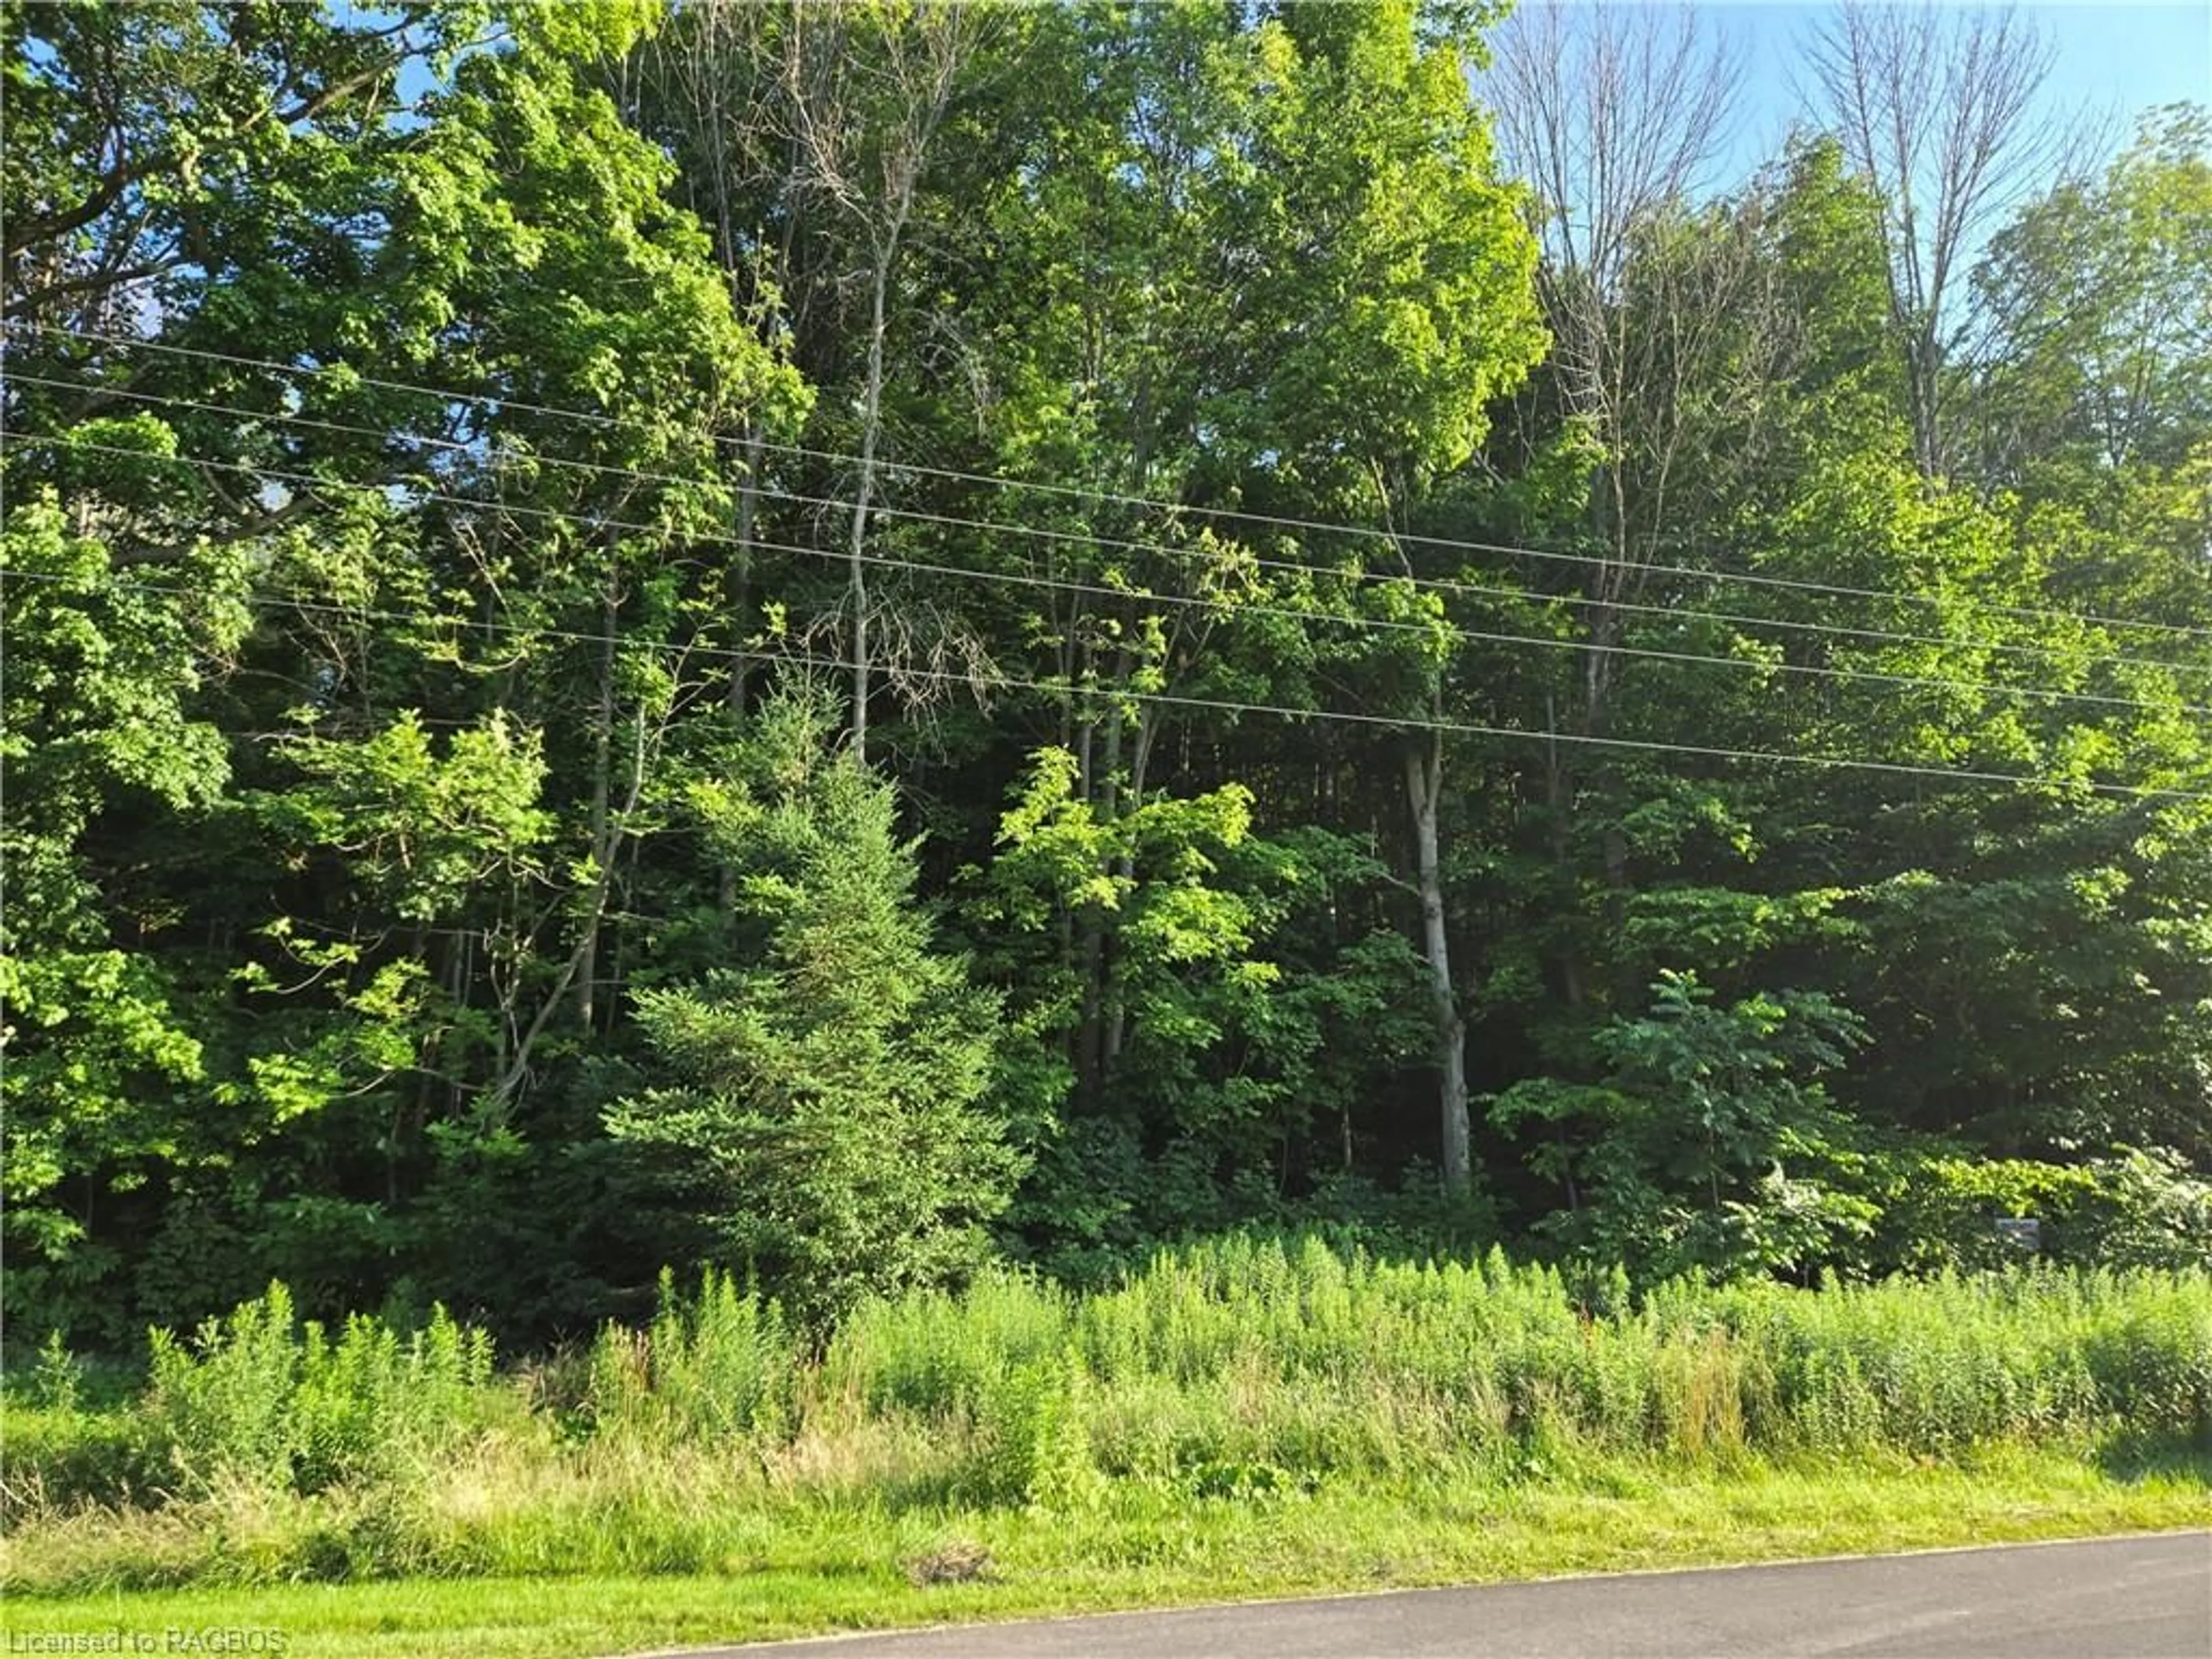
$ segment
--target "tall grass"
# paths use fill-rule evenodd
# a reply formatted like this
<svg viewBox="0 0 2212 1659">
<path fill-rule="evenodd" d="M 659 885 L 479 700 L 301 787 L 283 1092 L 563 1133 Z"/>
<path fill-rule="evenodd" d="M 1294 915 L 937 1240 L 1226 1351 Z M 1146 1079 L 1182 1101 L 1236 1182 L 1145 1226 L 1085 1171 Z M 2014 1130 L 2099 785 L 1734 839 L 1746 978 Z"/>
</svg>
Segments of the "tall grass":
<svg viewBox="0 0 2212 1659">
<path fill-rule="evenodd" d="M 793 1423 L 799 1367 L 797 1346 L 779 1304 L 739 1289 L 727 1275 L 708 1271 L 693 1298 L 678 1296 L 672 1273 L 663 1270 L 656 1317 L 643 1333 L 609 1325 L 591 1349 L 585 1405 L 588 1421 L 599 1433 L 648 1443 L 707 1443 L 781 1440 Z"/>
<path fill-rule="evenodd" d="M 1872 1285 L 1669 1284 L 1632 1303 L 1623 1283 L 1574 1288 L 1554 1269 L 1504 1259 L 1395 1264 L 1305 1244 L 1229 1240 L 1163 1254 L 1117 1286 L 1085 1296 L 1012 1273 L 991 1274 L 958 1295 L 927 1293 L 862 1306 L 817 1353 L 769 1301 L 711 1272 L 685 1293 L 664 1276 L 659 1313 L 643 1331 L 609 1327 L 585 1352 L 495 1375 L 488 1343 L 441 1316 L 417 1333 L 356 1318 L 334 1335 L 296 1322 L 281 1285 L 185 1343 L 157 1337 L 149 1385 L 124 1414 L 14 1405 L 1 1480 L 22 1520 L 5 1576 L 16 1587 L 431 1572 L 702 1570 L 744 1560 L 749 1528 L 806 1504 L 896 1518 L 955 1506 L 1084 1511 L 1140 1494 L 1185 1502 L 1273 1502 L 1337 1480 L 1492 1486 L 1588 1479 L 1609 1468 L 1717 1471 L 1754 1462 L 1851 1464 L 1960 1460 L 2004 1449 L 2212 1448 L 2212 1272 L 2034 1270 Z M 129 1475 L 100 1488 L 100 1458 L 69 1465 L 67 1447 L 100 1438 L 133 1448 Z"/>
<path fill-rule="evenodd" d="M 278 1284 L 222 1321 L 209 1322 L 189 1349 L 165 1331 L 154 1332 L 147 1412 L 164 1433 L 180 1490 L 195 1494 L 240 1485 L 303 1493 L 397 1478 L 423 1460 L 436 1458 L 510 1414 L 504 1391 L 495 1387 L 490 1340 L 480 1331 L 462 1328 L 438 1308 L 427 1326 L 404 1336 L 379 1320 L 356 1314 L 332 1338 L 319 1322 L 297 1323 L 287 1287 Z"/>
</svg>

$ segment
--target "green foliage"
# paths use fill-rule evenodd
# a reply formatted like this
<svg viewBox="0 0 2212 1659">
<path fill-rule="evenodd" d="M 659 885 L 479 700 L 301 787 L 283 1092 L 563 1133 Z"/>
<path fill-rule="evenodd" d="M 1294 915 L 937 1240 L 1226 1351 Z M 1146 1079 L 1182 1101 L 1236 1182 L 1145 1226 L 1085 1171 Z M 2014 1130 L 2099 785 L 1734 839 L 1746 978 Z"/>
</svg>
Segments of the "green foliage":
<svg viewBox="0 0 2212 1659">
<path fill-rule="evenodd" d="M 2097 179 L 2070 179 L 2027 208 L 1991 244 L 1973 276 L 1995 340 L 1989 384 L 1978 403 L 1984 466 L 2001 479 L 2037 491 L 2081 492 L 2091 474 L 2106 473 L 2105 489 L 2132 471 L 2172 469 L 2212 436 L 2212 368 L 2203 349 L 2212 313 L 2212 113 L 2201 105 L 2178 105 L 2142 113 L 2136 142 Z"/>
<path fill-rule="evenodd" d="M 2003 1218 L 2033 1218 L 2040 1224 L 2044 1248 L 2058 1260 L 2095 1259 L 2075 1232 L 2075 1221 L 2094 1200 L 2100 1182 L 2091 1168 L 2022 1160 L 1907 1156 L 1895 1160 L 1890 1199 L 1882 1221 L 1885 1249 L 1912 1270 L 1988 1269 L 2021 1257 L 2020 1248 L 2000 1237 L 1995 1223 Z"/>
<path fill-rule="evenodd" d="M 688 1299 L 677 1293 L 672 1274 L 664 1271 L 659 1284 L 659 1308 L 649 1328 L 640 1334 L 610 1322 L 595 1340 L 589 1356 L 585 1409 L 595 1435 L 629 1436 L 650 1446 L 689 1443 L 722 1447 L 751 1438 L 777 1440 L 793 1422 L 799 1350 L 777 1303 L 739 1288 L 728 1273 L 702 1270 L 696 1295 Z"/>
<path fill-rule="evenodd" d="M 2212 1262 L 2212 1184 L 2194 1175 L 2185 1159 L 2170 1150 L 2123 1147 L 2079 1164 L 1931 1156 L 1897 1158 L 1885 1171 L 1891 1190 L 1881 1231 L 1892 1258 L 1914 1269 L 1992 1267 L 2018 1257 L 2020 1248 L 1999 1237 L 1994 1223 L 2003 1218 L 2032 1218 L 2040 1223 L 2041 1252 L 2056 1261 L 2083 1265 L 2186 1267 Z"/>
<path fill-rule="evenodd" d="M 150 1415 L 127 1398 L 92 1401 L 87 1385 L 89 1366 L 69 1352 L 58 1332 L 50 1334 L 25 1376 L 21 1368 L 0 1402 L 0 1504 L 9 1516 L 69 1510 L 88 1504 L 127 1504 L 150 1501 L 172 1475 L 165 1448 Z"/>
<path fill-rule="evenodd" d="M 2088 1164 L 2096 1196 L 2080 1257 L 2120 1266 L 2170 1267 L 2197 1266 L 2212 1262 L 2212 1183 L 2196 1173 L 2184 1158 L 2170 1150 L 2127 1147 Z"/>
<path fill-rule="evenodd" d="M 1642 1449 L 1699 1460 L 1745 1451 L 1951 1453 L 2008 1437 L 2100 1436 L 2148 1409 L 2165 1433 L 2195 1433 L 2199 1395 L 2168 1379 L 2204 1375 L 2206 1327 L 2187 1329 L 2179 1312 L 2212 1294 L 2197 1269 L 2179 1274 L 2018 1273 L 2002 1277 L 1800 1291 L 1755 1281 L 1724 1290 L 1673 1280 L 1633 1304 L 1618 1280 L 1601 1312 L 1576 1297 L 1556 1269 L 1513 1267 L 1497 1255 L 1480 1263 L 1382 1264 L 1305 1244 L 1230 1243 L 1161 1255 L 1123 1285 L 1076 1300 L 1012 1279 L 983 1284 L 957 1303 L 933 1297 L 868 1310 L 824 1360 L 833 1377 L 881 1410 L 984 1417 L 1001 1385 L 1030 1411 L 1042 1378 L 1079 1376 L 1093 1406 L 1087 1444 L 1107 1476 L 1218 1481 L 1223 1468 L 1281 1468 L 1314 1474 L 1474 1460 L 1502 1472 L 1537 1456 Z M 2133 1359 L 2113 1345 L 2139 1331 L 2148 1346 Z"/>
<path fill-rule="evenodd" d="M 1650 1015 L 1614 1020 L 1594 1039 L 1607 1067 L 1602 1082 L 1582 1086 L 1545 1080 L 1515 1085 L 1492 1104 L 1492 1120 L 1506 1129 L 1539 1122 L 1561 1136 L 1534 1156 L 1555 1180 L 1580 1182 L 1583 1203 L 1547 1227 L 1580 1253 L 1601 1261 L 1625 1261 L 1640 1275 L 1663 1278 L 1698 1269 L 1729 1275 L 1784 1269 L 1808 1273 L 1869 1231 L 1877 1212 L 1849 1182 L 1859 1162 L 1844 1119 L 1831 1107 L 1820 1076 L 1840 1067 L 1864 1030 L 1856 1018 L 1820 994 L 1759 994 L 1723 1009 L 1693 975 L 1666 973 L 1656 981 Z"/>
<path fill-rule="evenodd" d="M 1188 801 L 1164 795 L 1113 806 L 1079 798 L 1076 757 L 1046 750 L 1000 823 L 997 853 L 987 872 L 973 872 L 969 915 L 1004 940 L 987 965 L 1008 982 L 1027 1029 L 1053 1034 L 1080 1060 L 1087 1044 L 1109 1048 L 1089 1112 L 1048 1135 L 1016 1220 L 1051 1242 L 1051 1257 L 1066 1268 L 1137 1250 L 1161 1237 L 1249 1220 L 1285 1220 L 1302 1202 L 1274 1164 L 1283 1145 L 1349 1124 L 1365 1079 L 1417 1051 L 1422 1039 L 1419 960 L 1401 933 L 1338 925 L 1337 914 L 1388 876 L 1358 841 L 1311 828 L 1272 838 L 1255 834 L 1251 794 L 1237 785 Z M 1093 975 L 1065 946 L 1070 935 L 1111 936 Z"/>
<path fill-rule="evenodd" d="M 2197 1260 L 2212 1141 L 2212 687 L 2207 115 L 2157 111 L 2100 173 L 2032 185 L 1984 250 L 1942 385 L 1905 386 L 1882 228 L 1899 210 L 1810 131 L 1740 187 L 1656 201 L 1602 258 L 1541 262 L 1531 219 L 1558 181 L 1504 178 L 1471 82 L 1495 8 L 1382 0 L 997 9 L 429 0 L 389 11 L 157 1 L 4 7 L 8 346 L 0 1005 L 10 1322 L 119 1353 L 149 1320 L 186 1328 L 278 1276 L 307 1315 L 445 1304 L 516 1344 L 574 1342 L 648 1316 L 660 1262 L 717 1267 L 635 1356 L 603 1336 L 601 1412 L 688 1446 L 805 1414 L 782 1319 L 818 1346 L 872 1297 L 969 1280 L 996 1251 L 1093 1285 L 1194 1235 L 1300 1236 L 1405 1254 L 1516 1239 L 1636 1281 L 1981 1267 L 1998 1212 L 2040 1215 L 2052 1255 L 2082 1267 Z M 1079 1510 L 1127 1433 L 1063 1330 L 962 1388 L 961 1489 Z M 1191 1455 L 1146 1466 L 1177 1492 L 1287 1495 L 1304 1468 L 1209 1400 L 1165 1411 Z M 1684 1436 L 1754 1439 L 1755 1364 L 1686 1340 L 1655 1364 Z M 209 1431 L 263 1483 L 336 1481 L 363 1428 L 258 1426 L 242 1397 Z M 1463 1197 L 1422 1097 L 1455 1059 L 1493 1109 Z M 866 771 L 802 706 L 820 673 L 867 678 Z M 390 1516 L 356 1516 L 319 1545 L 325 1566 L 393 1560 Z M 1964 459 L 1938 479 L 1911 417 L 1933 398 Z M 1299 1443 L 1326 1462 L 1371 1432 L 1316 1408 Z M 1561 1457 L 1560 1407 L 1515 1440 L 1529 1467 Z M 403 1363 L 332 1323 L 327 1345 L 379 1374 Z M 1425 807 L 1403 761 L 1440 724 Z M 832 550 L 864 448 L 870 506 Z"/>
<path fill-rule="evenodd" d="M 9 1402 L 8 1492 L 36 1528 L 83 1528 L 59 1510 L 79 1494 L 112 1505 L 94 1522 L 118 1530 L 107 1582 L 258 1582 L 401 1574 L 698 1571 L 741 1558 L 776 1516 L 816 1510 L 849 1533 L 854 1516 L 941 1527 L 948 1506 L 1032 1513 L 1073 1528 L 1159 1506 L 1272 1510 L 1359 1489 L 1402 1497 L 1442 1482 L 1485 1502 L 1629 1479 L 1684 1483 L 1781 1466 L 1833 1481 L 1911 1460 L 1999 1470 L 2019 1450 L 2110 1458 L 2203 1443 L 2212 1429 L 2212 1277 L 2205 1271 L 2029 1268 L 1814 1289 L 1672 1280 L 1633 1298 L 1618 1273 L 1577 1287 L 1555 1267 L 1487 1258 L 1384 1263 L 1309 1242 L 1226 1242 L 1160 1255 L 1118 1285 L 1079 1297 L 1039 1280 L 994 1273 L 956 1295 L 926 1290 L 863 1304 L 820 1354 L 802 1353 L 759 1297 L 709 1274 L 695 1298 L 665 1293 L 651 1331 L 605 1330 L 591 1355 L 507 1381 L 490 1378 L 483 1341 L 443 1322 L 410 1334 L 363 1318 L 334 1342 L 293 1326 L 281 1286 L 208 1332 L 198 1356 L 164 1342 L 143 1398 L 121 1417 Z M 152 1426 L 185 1480 L 125 1478 L 122 1423 Z"/>
<path fill-rule="evenodd" d="M 5 1182 L 8 1234 L 28 1255 L 15 1270 L 17 1305 L 36 1321 L 87 1316 L 83 1290 L 103 1266 L 100 1252 L 82 1249 L 88 1230 L 81 1208 L 62 1194 L 65 1176 L 117 1166 L 142 1182 L 149 1167 L 204 1154 L 207 1145 L 180 1107 L 205 1073 L 205 1042 L 172 965 L 127 947 L 137 927 L 109 911 L 92 849 L 112 842 L 116 823 L 151 799 L 186 823 L 199 820 L 222 785 L 226 767 L 222 734 L 190 709 L 205 660 L 235 646 L 240 629 L 234 568 L 203 547 L 187 556 L 181 573 L 205 585 L 197 592 L 146 593 L 112 568 L 112 550 L 91 536 L 70 533 L 51 494 L 12 492 L 0 556 L 9 570 L 0 620 L 8 653 L 0 744 L 10 805 L 0 830 L 8 899 L 0 924 L 0 1042 L 6 1044 L 3 1104 L 10 1132 Z M 137 896 L 158 916 L 168 902 L 143 889 Z"/>
<path fill-rule="evenodd" d="M 404 1335 L 378 1319 L 353 1315 L 333 1338 L 319 1322 L 296 1322 L 290 1293 L 281 1283 L 221 1320 L 209 1322 L 189 1346 L 162 1329 L 154 1331 L 147 1409 L 167 1443 L 178 1480 L 185 1492 L 202 1493 L 234 1483 L 270 1492 L 313 1492 L 331 1486 L 393 1480 L 465 1443 L 494 1419 L 491 1344 L 483 1333 L 458 1326 L 439 1308 L 425 1327 Z"/>
<path fill-rule="evenodd" d="M 817 708 L 796 698 L 770 707 L 721 775 L 700 783 L 692 801 L 717 849 L 736 872 L 742 915 L 761 935 L 760 966 L 714 972 L 697 987 L 657 988 L 641 994 L 637 1018 L 659 1062 L 678 1081 L 623 1101 L 607 1116 L 617 1138 L 684 1155 L 702 1176 L 698 1184 L 731 1259 L 769 1274 L 802 1318 L 818 1322 L 872 1291 L 957 1279 L 983 1259 L 982 1226 L 1003 1206 L 1019 1166 L 987 1103 L 997 1013 L 989 997 L 969 987 L 963 962 L 932 951 L 930 919 L 914 903 L 915 854 L 896 836 L 894 791 L 848 755 L 829 750 Z"/>
<path fill-rule="evenodd" d="M 539 802 L 547 771 L 536 733 L 517 732 L 496 713 L 480 727 L 454 733 L 441 756 L 411 711 L 372 738 L 351 743 L 303 736 L 290 755 L 307 781 L 267 800 L 276 832 L 294 844 L 340 850 L 366 887 L 402 919 L 424 923 L 453 917 L 482 884 L 542 875 L 532 857 L 553 828 Z"/>
</svg>

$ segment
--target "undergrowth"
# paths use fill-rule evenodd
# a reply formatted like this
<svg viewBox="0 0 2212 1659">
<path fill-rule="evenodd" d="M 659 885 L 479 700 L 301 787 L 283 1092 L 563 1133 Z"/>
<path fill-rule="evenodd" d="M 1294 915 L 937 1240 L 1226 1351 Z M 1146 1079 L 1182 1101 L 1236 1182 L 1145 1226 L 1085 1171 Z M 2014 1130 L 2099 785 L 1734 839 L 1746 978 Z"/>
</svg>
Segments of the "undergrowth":
<svg viewBox="0 0 2212 1659">
<path fill-rule="evenodd" d="M 1576 1286 L 1553 1269 L 1505 1261 L 1388 1264 L 1324 1248 L 1230 1240 L 1162 1255 L 1117 1287 L 1085 1295 L 1013 1274 L 860 1308 L 818 1352 L 773 1303 L 711 1272 L 688 1292 L 663 1279 L 660 1313 L 644 1331 L 609 1327 L 584 1351 L 496 1370 L 488 1340 L 439 1314 L 415 1332 L 357 1317 L 336 1332 L 297 1322 L 281 1285 L 185 1341 L 157 1334 L 146 1386 L 123 1404 L 86 1406 L 58 1352 L 9 1402 L 0 1473 L 10 1533 L 2 1588 L 40 1593 L 399 1577 L 740 1571 L 794 1516 L 902 1517 L 1017 1511 L 1091 1520 L 1212 1505 L 1299 1505 L 1326 1486 L 1480 1492 L 1558 1486 L 1596 1492 L 1772 1467 L 1890 1471 L 2069 1450 L 2111 1467 L 2202 1468 L 2212 1445 L 2212 1273 L 2034 1270 L 1870 1285 L 1671 1284 L 1635 1298 L 1624 1281 Z"/>
</svg>

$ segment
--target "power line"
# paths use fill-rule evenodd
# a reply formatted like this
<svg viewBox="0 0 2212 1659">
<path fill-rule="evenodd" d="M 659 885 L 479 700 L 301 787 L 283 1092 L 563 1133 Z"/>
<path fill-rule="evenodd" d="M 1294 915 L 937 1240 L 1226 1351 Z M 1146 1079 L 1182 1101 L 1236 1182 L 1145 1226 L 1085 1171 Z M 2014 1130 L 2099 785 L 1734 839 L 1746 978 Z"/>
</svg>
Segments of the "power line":
<svg viewBox="0 0 2212 1659">
<path fill-rule="evenodd" d="M 2212 705 L 2154 702 L 2142 699 L 1958 678 L 1711 655 L 1629 645 L 1592 646 L 1583 642 L 1404 620 L 1283 607 L 1251 600 L 1234 605 L 1242 613 L 1431 635 L 1444 632 L 1462 641 L 1577 652 L 1588 651 L 1685 664 L 1948 690 L 1977 690 L 1998 695 L 2162 713 L 2212 715 Z M 374 493 L 380 488 L 404 487 L 412 498 L 617 532 L 666 534 L 666 526 L 573 511 L 512 503 L 409 486 L 377 486 L 336 482 L 311 474 L 262 465 L 38 434 L 0 434 L 0 441 L 225 471 L 313 489 L 349 489 Z M 843 563 L 856 557 L 866 564 L 899 571 L 1206 609 L 1221 603 L 1197 595 L 1140 594 L 1107 585 L 1043 577 L 1017 571 L 994 572 L 882 555 L 830 550 L 757 538 L 746 540 L 719 529 L 685 533 L 694 544 L 739 546 Z"/>
<path fill-rule="evenodd" d="M 1614 568 L 1621 561 L 1534 546 L 1396 531 L 1240 509 L 1165 501 L 1150 497 L 877 458 L 876 465 L 890 470 L 1008 489 L 1024 489 L 1096 503 L 1114 503 L 1172 515 L 1189 514 L 1273 527 L 1380 540 L 1395 547 L 1413 545 L 1555 561 Z M 1939 606 L 1945 601 L 1933 596 L 1743 573 L 1726 574 L 1692 567 L 1646 564 L 1638 567 L 1642 573 L 1899 604 Z M 356 383 L 458 403 L 477 403 L 617 429 L 643 429 L 640 420 L 532 403 L 487 392 L 465 392 L 373 377 L 348 367 L 347 375 Z M 292 375 L 325 375 L 333 371 L 331 365 L 299 365 L 143 339 L 28 321 L 23 326 L 39 332 L 84 341 L 167 353 Z M 1996 616 L 2141 630 L 2190 638 L 2212 638 L 2212 629 L 2045 607 L 2021 606 L 1968 599 L 1969 607 Z M 853 453 L 763 440 L 759 447 L 772 453 L 860 465 L 864 459 Z M 688 436 L 726 448 L 740 447 L 741 441 L 726 434 L 692 431 Z"/>
<path fill-rule="evenodd" d="M 1550 594 L 1439 578 L 1413 577 L 1363 569 L 1356 572 L 1254 554 L 1249 562 L 1254 568 L 1331 580 L 1406 584 L 1445 592 L 1693 619 L 1894 643 L 1969 648 L 2091 665 L 2131 665 L 2176 673 L 2212 675 L 2212 665 L 2189 664 L 2115 653 L 2079 654 L 2057 647 L 1969 638 L 1966 639 L 1628 601 L 1608 601 L 1579 594 Z M 327 431 L 416 444 L 473 455 L 480 453 L 477 444 L 423 434 L 398 432 L 282 410 L 259 410 L 166 394 L 87 385 L 30 374 L 5 377 L 21 383 L 164 407 L 186 408 L 252 422 L 278 422 Z M 870 514 L 1099 549 L 1154 553 L 1199 564 L 1206 556 L 1201 550 L 878 503 L 871 503 Z M 518 464 L 572 469 L 599 475 L 696 487 L 704 481 L 680 474 L 532 452 Z M 754 487 L 763 495 L 796 504 L 850 510 L 850 501 L 757 482 Z M 1911 682 L 2012 690 L 1971 681 L 1881 675 L 1874 671 L 1839 671 Z M 1302 611 L 1297 616 L 1368 623 L 1373 619 Z M 1733 663 L 1747 659 L 1708 658 L 1699 659 Z"/>
<path fill-rule="evenodd" d="M 961 672 L 900 666 L 898 677 L 981 690 L 1038 692 L 1049 696 L 1082 696 L 1216 713 L 1337 722 L 1401 732 L 1417 732 L 1773 764 L 2054 790 L 2075 789 L 2128 799 L 2212 804 L 2212 791 L 2161 787 L 1970 769 L 1948 769 L 1905 763 L 1622 738 L 1331 709 L 1304 709 L 1254 702 L 1071 684 L 1063 685 L 994 672 Z M 439 625 L 494 635 L 523 635 L 568 643 L 623 646 L 665 653 L 849 674 L 862 665 L 848 659 L 790 651 L 760 651 L 640 640 L 631 636 L 459 617 L 436 618 Z M 420 615 L 261 594 L 252 604 L 355 620 L 420 625 Z M 137 592 L 194 597 L 198 589 L 118 576 L 114 584 Z M 66 579 L 48 572 L 0 566 L 0 579 L 59 584 Z"/>
</svg>

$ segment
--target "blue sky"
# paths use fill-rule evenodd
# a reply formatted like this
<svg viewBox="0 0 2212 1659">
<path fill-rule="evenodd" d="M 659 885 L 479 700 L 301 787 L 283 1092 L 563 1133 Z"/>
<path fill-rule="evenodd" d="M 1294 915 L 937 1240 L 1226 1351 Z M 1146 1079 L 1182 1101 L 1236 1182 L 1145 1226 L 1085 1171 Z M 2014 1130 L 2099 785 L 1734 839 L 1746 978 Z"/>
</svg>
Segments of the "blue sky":
<svg viewBox="0 0 2212 1659">
<path fill-rule="evenodd" d="M 2132 131 L 2135 114 L 2153 105 L 2189 100 L 2212 102 L 2212 0 L 2112 0 L 2112 3 L 2029 3 L 2021 9 L 2057 48 L 2057 60 L 2045 95 L 2055 115 L 2075 106 L 2116 116 L 2122 137 Z M 1735 40 L 1747 58 L 1746 97 L 1735 154 L 1717 184 L 1729 184 L 1774 153 L 1803 105 L 1798 88 L 1805 75 L 1804 37 L 1832 8 L 1819 3 L 1780 3 L 1769 0 L 1710 0 L 1702 9 Z"/>
<path fill-rule="evenodd" d="M 2045 97 L 2055 115 L 2080 107 L 2112 118 L 2115 133 L 2124 143 L 2139 111 L 2160 104 L 2191 100 L 2212 103 L 2212 0 L 2024 0 L 2021 8 L 2057 47 L 2057 59 Z M 1778 153 L 1789 128 L 1803 115 L 1806 36 L 1833 7 L 1801 0 L 1698 0 L 1698 9 L 1734 40 L 1746 63 L 1745 95 L 1732 152 L 1708 185 L 1725 191 Z M 428 70 L 418 59 L 403 70 L 399 91 L 410 99 L 428 89 Z M 364 20 L 381 17 L 362 0 L 331 0 Z M 1972 0 L 1907 0 L 1907 3 L 1962 4 Z M 1637 4 L 1641 0 L 1584 0 L 1600 5 Z"/>
</svg>

